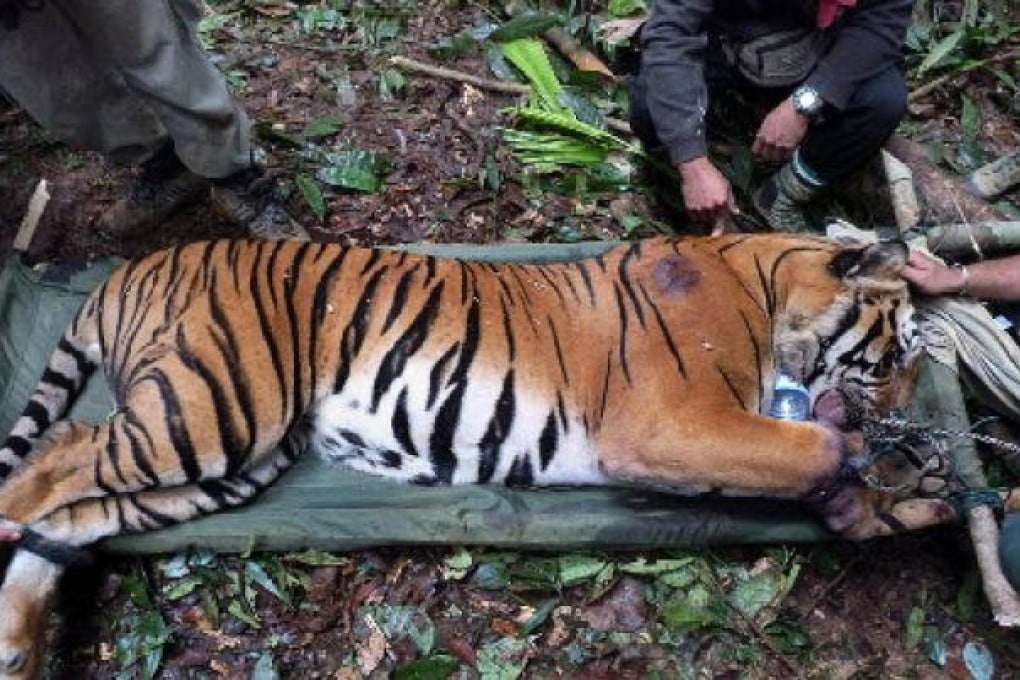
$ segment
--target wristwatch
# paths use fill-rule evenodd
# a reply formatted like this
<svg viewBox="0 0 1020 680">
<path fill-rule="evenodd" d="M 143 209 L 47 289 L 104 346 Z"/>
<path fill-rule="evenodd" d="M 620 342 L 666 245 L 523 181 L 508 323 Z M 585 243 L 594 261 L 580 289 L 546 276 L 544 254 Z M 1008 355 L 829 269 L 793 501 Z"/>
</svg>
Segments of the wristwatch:
<svg viewBox="0 0 1020 680">
<path fill-rule="evenodd" d="M 809 118 L 815 119 L 820 113 L 824 105 L 824 101 L 818 92 L 812 87 L 806 85 L 802 85 L 793 91 L 791 97 L 793 105 L 795 111 Z"/>
</svg>

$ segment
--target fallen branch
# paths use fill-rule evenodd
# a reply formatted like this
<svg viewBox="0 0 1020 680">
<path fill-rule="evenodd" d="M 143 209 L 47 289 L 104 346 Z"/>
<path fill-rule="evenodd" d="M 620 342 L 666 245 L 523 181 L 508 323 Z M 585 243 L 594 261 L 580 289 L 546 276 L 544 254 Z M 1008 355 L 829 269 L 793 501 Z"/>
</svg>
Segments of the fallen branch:
<svg viewBox="0 0 1020 680">
<path fill-rule="evenodd" d="M 1013 186 L 1020 184 L 1020 152 L 1014 152 L 985 165 L 972 172 L 969 176 L 964 186 L 974 195 L 985 200 L 991 200 L 1004 193 Z"/>
<path fill-rule="evenodd" d="M 908 166 L 883 149 L 881 153 L 884 171 L 889 188 L 891 200 L 898 229 L 901 233 L 920 223 L 921 211 L 914 185 L 912 172 Z"/>
<path fill-rule="evenodd" d="M 945 224 L 959 222 L 993 222 L 1009 220 L 1008 216 L 982 200 L 972 195 L 965 189 L 961 180 L 951 176 L 937 167 L 929 160 L 924 146 L 898 135 L 894 135 L 885 146 L 886 150 L 909 167 L 917 187 L 918 193 L 924 198 L 927 221 L 937 224 Z"/>
<path fill-rule="evenodd" d="M 406 57 L 397 55 L 390 58 L 390 64 L 408 71 L 443 79 L 466 83 L 482 89 L 512 94 L 529 94 L 531 90 L 530 86 L 517 83 L 511 83 L 490 79 L 482 78 L 460 71 L 428 64 Z M 606 126 L 611 130 L 620 134 L 632 135 L 630 125 L 625 121 L 610 117 L 605 117 Z"/>
<path fill-rule="evenodd" d="M 987 256 L 1020 251 L 1020 221 L 998 221 L 996 222 L 961 223 L 937 225 L 928 228 L 925 233 L 928 248 L 932 253 L 942 256 L 948 256 L 952 259 L 981 259 Z"/>
<path fill-rule="evenodd" d="M 1013 49 L 967 65 L 935 78 L 923 85 L 910 92 L 908 96 L 908 102 L 913 103 L 937 89 L 953 79 L 970 71 L 1011 59 L 1020 59 L 1020 49 Z"/>
</svg>

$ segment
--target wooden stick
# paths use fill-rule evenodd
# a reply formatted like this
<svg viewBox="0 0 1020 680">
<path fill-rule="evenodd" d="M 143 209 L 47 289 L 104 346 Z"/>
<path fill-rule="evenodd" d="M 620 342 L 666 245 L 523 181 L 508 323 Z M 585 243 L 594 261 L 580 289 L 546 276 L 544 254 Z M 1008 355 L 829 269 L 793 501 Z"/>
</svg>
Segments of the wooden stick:
<svg viewBox="0 0 1020 680">
<path fill-rule="evenodd" d="M 1000 158 L 977 169 L 970 174 L 964 186 L 974 195 L 987 200 L 993 199 L 1007 191 L 1010 187 L 1020 184 L 1020 150 Z"/>
<path fill-rule="evenodd" d="M 46 179 L 40 179 L 30 199 L 24 216 L 17 233 L 12 247 L 14 251 L 26 252 L 30 247 L 44 211 L 51 197 L 48 191 Z"/>
<path fill-rule="evenodd" d="M 414 72 L 434 77 L 470 84 L 481 89 L 512 94 L 529 94 L 531 90 L 530 86 L 517 83 L 512 83 L 477 77 L 460 71 L 428 64 L 406 57 L 397 55 L 390 58 L 390 64 Z"/>
<path fill-rule="evenodd" d="M 913 181 L 913 176 L 909 167 L 887 151 L 881 150 L 883 167 L 889 187 L 891 200 L 898 228 L 901 233 L 920 223 L 921 211 Z"/>
<path fill-rule="evenodd" d="M 954 70 L 936 78 L 910 92 L 908 96 L 908 102 L 913 103 L 942 86 L 954 78 L 972 70 L 1012 59 L 1020 59 L 1020 49 L 1013 49 Z"/>
<path fill-rule="evenodd" d="M 1002 221 L 1009 219 L 1003 212 L 967 192 L 960 179 L 952 176 L 934 165 L 927 157 L 927 149 L 922 145 L 898 135 L 894 135 L 885 145 L 886 150 L 909 167 L 913 175 L 919 193 L 923 199 L 927 218 L 931 223 L 980 222 Z"/>
<path fill-rule="evenodd" d="M 969 529 L 986 597 L 992 610 L 994 620 L 1002 627 L 1020 627 L 1020 600 L 1003 572 L 999 555 L 999 530 L 992 509 L 984 504 L 970 509 L 967 515 Z"/>
</svg>

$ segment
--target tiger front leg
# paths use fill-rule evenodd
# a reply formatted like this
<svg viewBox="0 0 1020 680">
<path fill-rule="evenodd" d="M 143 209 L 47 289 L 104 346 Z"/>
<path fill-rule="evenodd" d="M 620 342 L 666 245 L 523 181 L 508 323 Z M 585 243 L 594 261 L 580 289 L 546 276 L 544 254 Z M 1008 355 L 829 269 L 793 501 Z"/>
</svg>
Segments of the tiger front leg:
<svg viewBox="0 0 1020 680">
<path fill-rule="evenodd" d="M 830 528 L 841 533 L 850 533 L 852 528 L 863 525 L 885 510 L 886 499 L 870 492 L 861 485 L 859 474 L 862 448 L 861 442 L 830 427 L 814 423 L 781 421 L 738 410 L 713 410 L 706 406 L 704 417 L 675 420 L 632 414 L 627 423 L 604 428 L 597 442 L 602 470 L 612 478 L 630 483 L 641 483 L 658 488 L 700 491 L 717 490 L 727 494 L 798 499 L 815 509 Z"/>
</svg>

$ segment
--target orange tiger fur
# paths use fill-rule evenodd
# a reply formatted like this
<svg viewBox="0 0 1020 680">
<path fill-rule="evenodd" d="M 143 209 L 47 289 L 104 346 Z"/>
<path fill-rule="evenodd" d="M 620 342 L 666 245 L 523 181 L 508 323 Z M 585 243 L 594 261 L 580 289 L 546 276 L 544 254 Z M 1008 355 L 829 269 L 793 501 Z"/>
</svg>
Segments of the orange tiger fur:
<svg viewBox="0 0 1020 680">
<path fill-rule="evenodd" d="M 855 389 L 882 406 L 894 400 L 892 378 L 910 359 L 916 334 L 907 288 L 896 274 L 906 252 L 900 245 L 844 246 L 806 236 L 776 235 L 636 242 L 583 262 L 539 265 L 473 263 L 325 244 L 218 241 L 163 250 L 122 266 L 90 297 L 57 348 L 37 392 L 0 453 L 0 515 L 5 525 L 58 545 L 84 546 L 109 535 L 157 528 L 248 501 L 310 447 L 355 466 L 417 483 L 637 483 L 689 492 L 703 489 L 804 499 L 847 536 L 864 537 L 944 521 L 946 509 L 938 504 L 893 506 L 890 499 L 861 488 L 850 465 L 848 440 L 832 427 L 764 418 L 774 372 L 781 367 L 804 379 L 815 400 L 834 389 Z M 16 553 L 0 593 L 0 675 L 25 676 L 36 666 L 45 603 L 62 570 L 51 551 L 24 543 Z M 90 372 L 102 368 L 118 404 L 115 415 L 97 426 L 61 420 Z"/>
</svg>

